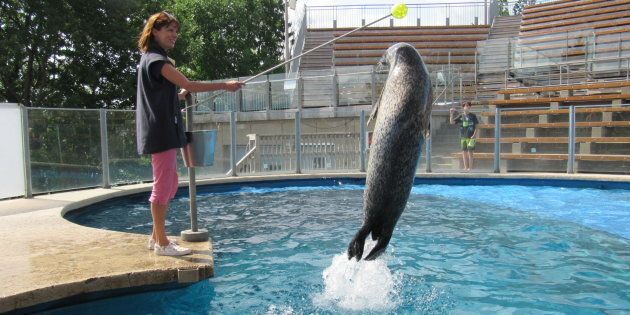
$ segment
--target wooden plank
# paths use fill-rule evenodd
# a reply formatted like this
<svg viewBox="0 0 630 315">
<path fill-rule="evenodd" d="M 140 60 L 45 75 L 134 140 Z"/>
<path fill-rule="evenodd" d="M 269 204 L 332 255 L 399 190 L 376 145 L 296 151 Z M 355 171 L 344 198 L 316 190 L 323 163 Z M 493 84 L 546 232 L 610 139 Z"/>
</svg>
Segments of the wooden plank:
<svg viewBox="0 0 630 315">
<path fill-rule="evenodd" d="M 347 58 L 370 57 L 382 57 L 386 50 L 373 51 L 355 50 L 346 50 L 344 51 L 335 51 L 334 54 L 335 58 Z M 433 50 L 418 50 L 419 54 L 424 57 L 425 56 L 448 56 L 449 52 L 448 51 L 436 52 Z M 476 51 L 470 51 L 466 52 L 462 51 L 451 51 L 450 54 L 452 56 L 474 56 Z"/>
<path fill-rule="evenodd" d="M 626 18 L 621 18 L 608 22 L 590 23 L 582 26 L 566 27 L 551 28 L 540 30 L 536 30 L 524 32 L 519 32 L 519 37 L 529 37 L 542 35 L 549 34 L 571 31 L 575 31 L 591 29 L 606 28 L 620 26 L 630 25 L 630 19 Z"/>
<path fill-rule="evenodd" d="M 523 137 L 501 137 L 501 143 L 568 143 L 568 137 L 537 137 L 533 138 Z M 630 137 L 576 137 L 576 142 L 579 143 L 630 143 Z M 478 138 L 476 142 L 483 143 L 494 143 L 495 138 Z"/>
<path fill-rule="evenodd" d="M 523 11 L 523 16 L 528 15 L 534 13 L 543 12 L 547 12 L 555 10 L 563 9 L 564 8 L 581 6 L 591 4 L 599 3 L 608 1 L 610 0 L 583 0 L 579 1 L 571 0 L 557 0 L 559 1 L 554 1 L 550 3 L 534 4 L 535 5 L 526 6 Z"/>
<path fill-rule="evenodd" d="M 630 86 L 630 81 L 624 81 L 620 82 L 610 82 L 600 83 L 584 84 L 580 84 L 561 86 L 547 86 L 541 87 L 523 88 L 519 88 L 503 90 L 498 91 L 497 94 L 510 94 L 531 93 L 540 92 L 561 91 L 565 91 L 583 89 L 593 89 L 616 88 L 625 87 Z"/>
<path fill-rule="evenodd" d="M 512 153 L 500 153 L 501 159 L 515 160 L 519 159 L 532 160 L 568 160 L 568 154 L 542 154 L 526 153 L 522 154 Z M 576 160 L 589 161 L 619 161 L 626 162 L 630 161 L 630 155 L 617 155 L 595 154 L 575 154 Z M 494 153 L 476 152 L 474 154 L 474 158 L 486 159 L 490 159 L 494 158 Z M 452 157 L 460 157 L 462 153 L 453 153 Z"/>
<path fill-rule="evenodd" d="M 597 22 L 606 21 L 630 17 L 630 10 L 626 11 L 622 11 L 618 13 L 609 14 L 601 15 L 591 15 L 575 20 L 565 20 L 542 23 L 530 25 L 525 26 L 521 25 L 520 32 L 523 33 L 536 30 L 554 28 L 559 28 L 574 25 L 591 24 L 589 23 Z"/>
<path fill-rule="evenodd" d="M 394 42 L 465 42 L 470 41 L 474 42 L 484 40 L 488 37 L 484 35 L 478 36 L 464 36 L 456 35 L 452 36 L 440 35 L 438 36 L 374 36 L 366 37 L 346 37 L 342 39 L 336 41 L 336 43 L 342 44 L 349 43 L 371 43 Z"/>
<path fill-rule="evenodd" d="M 607 1 L 592 3 L 581 4 L 553 10 L 547 10 L 536 12 L 527 12 L 527 9 L 524 10 L 523 15 L 523 21 L 528 20 L 551 16 L 562 15 L 583 11 L 620 5 L 630 3 L 630 0 L 618 0 L 616 1 Z"/>
<path fill-rule="evenodd" d="M 547 97 L 524 99 L 500 100 L 491 100 L 490 104 L 499 106 L 504 105 L 515 105 L 538 104 L 544 104 L 553 102 L 557 102 L 561 103 L 566 102 L 583 102 L 587 101 L 608 100 L 621 100 L 630 99 L 630 94 L 598 94 L 596 95 L 573 96 L 565 97 Z"/>
<path fill-rule="evenodd" d="M 508 124 L 502 123 L 501 128 L 509 129 L 522 128 L 565 128 L 569 127 L 569 122 L 557 122 L 555 123 L 512 123 Z M 613 121 L 611 122 L 576 122 L 576 127 L 630 127 L 630 121 Z M 494 124 L 479 124 L 477 128 L 484 129 L 494 129 Z"/>
<path fill-rule="evenodd" d="M 376 44 L 334 44 L 334 50 L 367 50 L 386 49 L 398 42 L 384 42 Z M 464 43 L 439 43 L 413 42 L 408 44 L 413 46 L 417 49 L 444 48 L 476 48 L 476 42 Z"/>
<path fill-rule="evenodd" d="M 594 8 L 597 8 L 593 10 L 588 9 L 577 12 L 573 11 L 569 13 L 563 14 L 555 14 L 551 16 L 542 17 L 536 18 L 527 18 L 522 21 L 521 26 L 526 25 L 532 25 L 542 23 L 572 19 L 595 15 L 599 15 L 603 14 L 616 12 L 624 10 L 629 10 L 630 6 L 622 4 L 615 5 L 606 7 L 601 5 Z M 626 1 L 630 4 L 630 0 Z"/>
<path fill-rule="evenodd" d="M 566 109 L 547 109 L 543 110 L 532 110 L 510 111 L 504 111 L 501 113 L 501 117 L 508 116 L 533 115 L 551 115 L 568 114 L 570 110 Z M 630 112 L 630 106 L 625 106 L 623 107 L 603 107 L 581 108 L 576 108 L 576 113 L 592 113 L 615 112 Z M 492 117 L 496 114 L 492 111 L 490 112 L 485 112 L 479 113 L 483 116 Z"/>
</svg>

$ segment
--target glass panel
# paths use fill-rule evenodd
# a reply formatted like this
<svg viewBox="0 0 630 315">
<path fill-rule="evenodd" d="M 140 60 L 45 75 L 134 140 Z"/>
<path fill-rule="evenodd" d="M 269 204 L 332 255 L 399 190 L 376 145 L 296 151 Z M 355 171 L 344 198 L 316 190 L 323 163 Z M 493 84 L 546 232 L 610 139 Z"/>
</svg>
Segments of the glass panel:
<svg viewBox="0 0 630 315">
<path fill-rule="evenodd" d="M 372 105 L 372 67 L 353 67 L 351 68 L 339 68 L 337 72 L 338 89 L 339 97 L 339 106 L 358 105 Z"/>
<path fill-rule="evenodd" d="M 140 156 L 137 152 L 137 144 L 135 118 L 135 111 L 108 111 L 107 116 L 108 148 L 110 175 L 110 182 L 112 185 L 148 181 L 152 180 L 151 160 L 150 155 L 144 155 Z"/>
<path fill-rule="evenodd" d="M 620 105 L 622 106 L 584 107 L 576 107 L 576 158 L 575 171 L 582 173 L 607 173 L 630 174 L 630 128 L 628 124 L 630 120 L 630 105 Z"/>
<path fill-rule="evenodd" d="M 270 85 L 272 96 L 271 100 L 272 104 L 270 109 L 275 110 L 288 109 L 292 107 L 292 103 L 294 99 L 294 94 L 297 90 L 297 79 L 286 79 L 284 74 L 273 74 L 269 75 Z"/>
<path fill-rule="evenodd" d="M 29 108 L 29 124 L 33 193 L 41 193 L 90 187 L 102 185 L 100 131 L 99 114 L 98 110 L 62 110 Z"/>
<path fill-rule="evenodd" d="M 331 70 L 311 70 L 302 72 L 303 78 L 303 101 L 302 108 L 315 107 L 331 107 L 333 99 L 333 75 Z"/>
</svg>

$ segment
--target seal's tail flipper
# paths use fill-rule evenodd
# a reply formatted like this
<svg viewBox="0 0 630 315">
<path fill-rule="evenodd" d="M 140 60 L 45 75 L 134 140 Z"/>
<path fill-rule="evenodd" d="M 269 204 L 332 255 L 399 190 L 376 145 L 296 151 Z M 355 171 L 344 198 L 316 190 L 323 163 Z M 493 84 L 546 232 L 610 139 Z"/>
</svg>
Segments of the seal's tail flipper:
<svg viewBox="0 0 630 315">
<path fill-rule="evenodd" d="M 350 243 L 348 247 L 348 260 L 352 259 L 353 257 L 357 257 L 357 261 L 361 260 L 363 254 L 365 239 L 370 232 L 366 227 L 361 227 L 354 237 Z"/>
<path fill-rule="evenodd" d="M 388 245 L 392 236 L 392 235 L 391 231 L 390 233 L 386 233 L 378 235 L 378 239 L 377 243 L 367 256 L 366 255 L 365 260 L 373 260 L 375 259 L 383 253 Z"/>
</svg>

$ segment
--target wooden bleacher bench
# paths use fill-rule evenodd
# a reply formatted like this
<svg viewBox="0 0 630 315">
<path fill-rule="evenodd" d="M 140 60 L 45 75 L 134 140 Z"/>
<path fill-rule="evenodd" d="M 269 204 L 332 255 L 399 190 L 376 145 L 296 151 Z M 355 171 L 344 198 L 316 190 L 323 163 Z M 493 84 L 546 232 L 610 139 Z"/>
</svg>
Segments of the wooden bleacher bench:
<svg viewBox="0 0 630 315">
<path fill-rule="evenodd" d="M 501 106 L 520 105 L 534 105 L 554 103 L 577 102 L 607 101 L 620 100 L 626 100 L 630 99 L 630 94 L 599 94 L 595 95 L 572 96 L 562 97 L 546 97 L 522 99 L 491 100 L 489 103 L 492 105 Z"/>
<path fill-rule="evenodd" d="M 501 153 L 500 155 L 501 159 L 508 160 L 568 160 L 568 154 L 540 153 Z M 577 161 L 613 161 L 630 162 L 630 155 L 619 155 L 597 154 L 576 154 L 575 157 Z M 474 152 L 474 159 L 494 159 L 494 153 L 480 152 Z M 461 157 L 461 153 L 452 153 L 451 157 Z"/>
<path fill-rule="evenodd" d="M 576 12 L 602 7 L 609 5 L 617 5 L 621 2 L 623 5 L 624 1 L 596 0 L 591 0 L 581 1 L 579 5 L 575 5 L 575 1 L 569 0 L 565 0 L 561 1 L 555 1 L 551 3 L 536 4 L 525 7 L 523 11 L 523 19 L 554 15 L 559 13 Z"/>
<path fill-rule="evenodd" d="M 565 114 L 565 115 L 569 113 L 569 109 L 544 109 L 542 110 L 532 110 L 510 111 L 505 111 L 501 113 L 501 116 L 510 116 L 533 115 L 556 115 Z M 603 107 L 581 108 L 576 108 L 576 113 L 594 113 L 617 112 L 630 112 L 630 106 L 626 106 L 624 107 Z M 495 115 L 495 112 L 483 112 L 479 115 L 491 117 Z"/>
<path fill-rule="evenodd" d="M 630 0 L 625 0 L 617 2 L 613 1 L 605 2 L 605 3 L 587 6 L 575 6 L 567 10 L 555 12 L 555 14 L 548 16 L 544 16 L 532 17 L 528 15 L 522 22 L 521 25 L 526 25 L 549 22 L 566 19 L 571 19 L 599 14 L 612 13 L 630 9 L 630 7 L 624 4 L 630 3 Z M 579 8 L 581 10 L 574 10 Z"/>
<path fill-rule="evenodd" d="M 519 33 L 519 37 L 530 37 L 563 32 L 577 31 L 581 30 L 592 29 L 599 29 L 630 25 L 630 18 L 620 18 L 610 21 L 606 21 L 591 23 L 580 26 L 558 27 L 552 27 L 547 29 L 527 31 Z"/>
<path fill-rule="evenodd" d="M 518 88 L 502 90 L 498 91 L 497 94 L 509 95 L 513 94 L 536 93 L 541 92 L 566 91 L 584 89 L 596 89 L 615 88 L 630 87 L 630 81 L 622 81 L 620 82 L 613 82 L 591 83 L 569 85 L 536 87 Z"/>
<path fill-rule="evenodd" d="M 554 123 L 502 123 L 501 126 L 502 129 L 507 128 L 565 128 L 569 127 L 569 122 L 556 122 Z M 575 122 L 576 127 L 630 127 L 630 121 L 596 121 L 592 122 Z M 477 128 L 484 129 L 494 129 L 495 125 L 493 124 L 479 124 Z"/>
<path fill-rule="evenodd" d="M 445 48 L 476 48 L 476 42 L 464 43 L 444 43 L 422 42 L 411 42 L 407 43 L 413 46 L 417 49 Z M 396 42 L 381 42 L 383 43 L 363 44 L 334 44 L 334 50 L 384 50 L 390 47 L 390 46 Z"/>
<path fill-rule="evenodd" d="M 593 22 L 599 22 L 620 19 L 630 17 L 630 10 L 624 10 L 620 11 L 614 11 L 618 13 L 611 13 L 603 15 L 595 15 L 589 14 L 588 17 L 584 17 L 580 19 L 574 20 L 558 20 L 559 18 L 554 19 L 552 22 L 539 23 L 527 25 L 521 25 L 521 33 L 544 29 L 554 28 L 558 29 L 567 27 L 573 25 L 577 25 L 589 23 L 598 24 Z M 586 27 L 579 26 L 576 28 L 584 28 Z M 586 13 L 593 13 L 590 11 Z"/>
<path fill-rule="evenodd" d="M 568 137 L 501 137 L 501 143 L 568 143 Z M 581 143 L 630 143 L 630 137 L 576 137 L 576 142 Z M 494 143 L 495 139 L 493 138 L 478 138 L 477 141 L 479 143 Z"/>
</svg>

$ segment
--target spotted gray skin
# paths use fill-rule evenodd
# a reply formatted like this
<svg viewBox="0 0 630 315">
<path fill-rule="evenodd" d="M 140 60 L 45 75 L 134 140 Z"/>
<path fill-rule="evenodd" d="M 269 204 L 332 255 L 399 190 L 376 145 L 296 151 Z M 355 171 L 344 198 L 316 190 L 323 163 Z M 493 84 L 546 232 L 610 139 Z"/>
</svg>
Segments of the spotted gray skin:
<svg viewBox="0 0 630 315">
<path fill-rule="evenodd" d="M 425 135 L 428 135 L 430 114 L 432 103 L 432 87 L 428 71 L 416 49 L 411 44 L 399 43 L 390 47 L 385 53 L 381 62 L 389 66 L 389 73 L 379 100 L 375 106 L 370 119 L 377 117 L 370 150 L 370 156 L 364 193 L 364 219 L 362 225 L 348 246 L 348 259 L 355 257 L 360 260 L 363 255 L 365 238 L 370 234 L 377 243 L 364 260 L 373 260 L 384 252 L 391 238 L 396 224 L 406 205 L 412 187 L 416 169 Z"/>
</svg>

